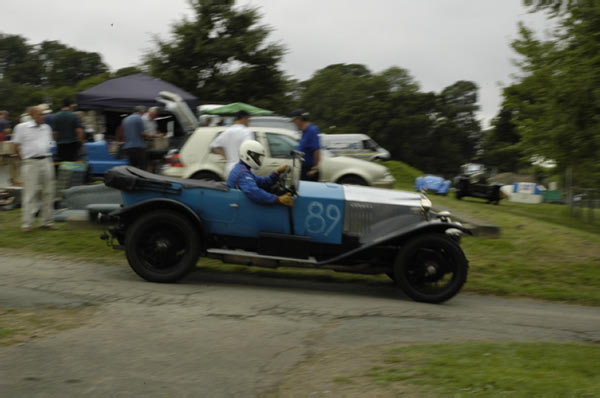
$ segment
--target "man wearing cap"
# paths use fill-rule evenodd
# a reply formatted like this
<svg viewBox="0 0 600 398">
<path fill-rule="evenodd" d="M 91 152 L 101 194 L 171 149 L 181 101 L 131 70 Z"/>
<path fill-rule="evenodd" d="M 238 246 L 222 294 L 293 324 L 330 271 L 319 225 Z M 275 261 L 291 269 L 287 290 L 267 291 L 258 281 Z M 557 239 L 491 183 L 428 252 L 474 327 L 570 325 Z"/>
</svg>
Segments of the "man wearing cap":
<svg viewBox="0 0 600 398">
<path fill-rule="evenodd" d="M 27 109 L 32 120 L 17 125 L 14 130 L 12 140 L 15 144 L 18 156 L 22 160 L 21 167 L 21 173 L 23 180 L 22 221 L 22 231 L 27 232 L 31 231 L 34 219 L 34 215 L 37 210 L 36 201 L 36 195 L 40 188 L 42 193 L 41 222 L 42 228 L 53 230 L 57 228 L 53 226 L 54 176 L 54 168 L 51 158 L 50 147 L 52 139 L 51 127 L 44 123 L 43 109 L 37 106 Z"/>
<path fill-rule="evenodd" d="M 253 135 L 249 128 L 247 127 L 249 122 L 249 113 L 242 110 L 237 113 L 235 122 L 215 139 L 210 145 L 211 151 L 224 157 L 226 161 L 225 176 L 227 178 L 231 171 L 239 161 L 239 153 L 241 146 L 245 141 L 254 139 Z"/>
<path fill-rule="evenodd" d="M 292 112 L 293 121 L 297 128 L 303 133 L 298 146 L 297 150 L 304 153 L 304 159 L 301 170 L 301 180 L 315 181 L 319 181 L 320 144 L 319 137 L 319 129 L 313 124 L 309 122 L 309 113 L 301 109 Z"/>
</svg>

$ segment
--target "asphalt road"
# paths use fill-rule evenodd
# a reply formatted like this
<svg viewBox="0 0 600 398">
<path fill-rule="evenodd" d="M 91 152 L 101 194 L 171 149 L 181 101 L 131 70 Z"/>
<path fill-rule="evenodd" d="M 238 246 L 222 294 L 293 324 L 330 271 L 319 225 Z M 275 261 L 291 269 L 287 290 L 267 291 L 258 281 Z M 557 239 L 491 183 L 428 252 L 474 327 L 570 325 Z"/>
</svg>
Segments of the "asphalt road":
<svg viewBox="0 0 600 398">
<path fill-rule="evenodd" d="M 548 303 L 531 300 L 507 299 L 462 294 L 442 305 L 419 304 L 404 297 L 391 286 L 371 286 L 359 283 L 329 283 L 213 273 L 195 272 L 180 284 L 165 285 L 143 282 L 127 266 L 80 263 L 44 256 L 26 256 L 0 249 L 0 307 L 28 308 L 93 306 L 95 314 L 80 327 L 0 349 L 0 397 L 56 397 L 75 396 L 98 397 L 253 397 L 268 394 L 298 364 L 315 355 L 375 345 L 460 341 L 472 339 L 571 342 L 600 342 L 600 310 L 596 308 Z"/>
</svg>

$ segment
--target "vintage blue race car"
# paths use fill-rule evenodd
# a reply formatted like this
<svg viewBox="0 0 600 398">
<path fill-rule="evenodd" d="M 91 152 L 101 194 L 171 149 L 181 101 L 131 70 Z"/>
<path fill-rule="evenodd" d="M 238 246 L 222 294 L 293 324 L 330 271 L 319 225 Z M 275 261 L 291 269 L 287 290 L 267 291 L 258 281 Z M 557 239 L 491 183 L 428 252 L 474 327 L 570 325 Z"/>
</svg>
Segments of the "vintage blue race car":
<svg viewBox="0 0 600 398">
<path fill-rule="evenodd" d="M 416 191 L 421 192 L 426 192 L 438 194 L 443 195 L 447 195 L 450 189 L 451 181 L 438 176 L 430 175 L 427 175 L 416 178 L 415 183 L 415 187 Z"/>
<path fill-rule="evenodd" d="M 292 192 L 296 200 L 292 208 L 276 205 L 260 205 L 250 201 L 240 190 L 228 188 L 223 182 L 181 179 L 155 175 L 127 165 L 109 170 L 104 177 L 106 185 L 122 190 L 123 207 L 110 215 L 113 223 L 103 238 L 111 241 L 114 248 L 124 248 L 129 264 L 140 277 L 152 282 L 175 282 L 194 269 L 199 256 L 217 258 L 224 262 L 268 267 L 289 266 L 310 267 L 357 273 L 384 273 L 390 276 L 407 295 L 418 301 L 438 303 L 454 297 L 466 281 L 468 262 L 459 244 L 461 234 L 468 231 L 458 223 L 453 223 L 447 213 L 434 214 L 430 209 L 431 203 L 424 194 L 365 187 L 303 181 L 295 183 L 294 178 L 283 176 L 273 189 L 277 192 Z"/>
</svg>

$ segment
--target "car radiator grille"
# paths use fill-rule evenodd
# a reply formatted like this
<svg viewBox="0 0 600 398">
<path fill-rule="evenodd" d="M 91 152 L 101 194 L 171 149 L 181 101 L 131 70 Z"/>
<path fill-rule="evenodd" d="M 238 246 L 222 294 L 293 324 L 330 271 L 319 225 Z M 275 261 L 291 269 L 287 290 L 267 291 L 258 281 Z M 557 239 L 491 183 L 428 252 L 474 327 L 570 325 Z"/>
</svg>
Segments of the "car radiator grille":
<svg viewBox="0 0 600 398">
<path fill-rule="evenodd" d="M 344 220 L 344 233 L 350 235 L 361 235 L 370 232 L 373 224 L 373 205 L 369 203 L 353 202 L 346 203 L 346 206 Z"/>
</svg>

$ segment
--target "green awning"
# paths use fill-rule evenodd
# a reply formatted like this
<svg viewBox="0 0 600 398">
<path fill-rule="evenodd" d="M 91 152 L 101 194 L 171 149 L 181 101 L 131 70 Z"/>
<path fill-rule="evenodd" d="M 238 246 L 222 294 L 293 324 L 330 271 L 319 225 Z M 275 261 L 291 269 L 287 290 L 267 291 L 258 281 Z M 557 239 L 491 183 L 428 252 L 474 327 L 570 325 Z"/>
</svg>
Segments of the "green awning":
<svg viewBox="0 0 600 398">
<path fill-rule="evenodd" d="M 275 112 L 253 106 L 245 103 L 236 102 L 229 104 L 216 108 L 210 110 L 206 110 L 202 112 L 203 114 L 218 115 L 225 116 L 230 115 L 234 115 L 239 111 L 243 110 L 254 116 L 263 115 L 270 115 Z"/>
</svg>

